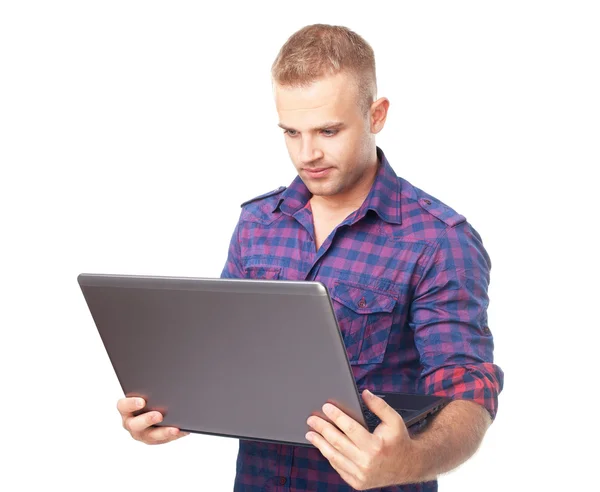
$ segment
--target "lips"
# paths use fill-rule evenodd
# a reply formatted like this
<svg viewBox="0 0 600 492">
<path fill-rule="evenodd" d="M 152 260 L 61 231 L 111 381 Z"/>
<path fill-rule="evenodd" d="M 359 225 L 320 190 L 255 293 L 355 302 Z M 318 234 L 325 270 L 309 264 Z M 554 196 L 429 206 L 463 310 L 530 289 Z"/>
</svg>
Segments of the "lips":
<svg viewBox="0 0 600 492">
<path fill-rule="evenodd" d="M 304 170 L 307 175 L 312 178 L 318 178 L 327 176 L 330 172 L 332 168 L 305 168 Z"/>
</svg>

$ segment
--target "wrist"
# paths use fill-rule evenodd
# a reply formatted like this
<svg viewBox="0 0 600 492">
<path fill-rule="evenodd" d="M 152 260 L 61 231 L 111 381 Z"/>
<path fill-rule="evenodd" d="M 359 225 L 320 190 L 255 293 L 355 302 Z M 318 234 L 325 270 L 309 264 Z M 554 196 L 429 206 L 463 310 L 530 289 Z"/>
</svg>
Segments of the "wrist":
<svg viewBox="0 0 600 492">
<path fill-rule="evenodd" d="M 418 439 L 410 439 L 410 445 L 409 458 L 406 463 L 410 463 L 410 468 L 406 471 L 410 482 L 404 482 L 406 483 L 416 483 L 428 481 L 437 479 L 437 475 L 434 470 L 435 465 L 432 461 L 432 454 L 423 441 Z"/>
</svg>

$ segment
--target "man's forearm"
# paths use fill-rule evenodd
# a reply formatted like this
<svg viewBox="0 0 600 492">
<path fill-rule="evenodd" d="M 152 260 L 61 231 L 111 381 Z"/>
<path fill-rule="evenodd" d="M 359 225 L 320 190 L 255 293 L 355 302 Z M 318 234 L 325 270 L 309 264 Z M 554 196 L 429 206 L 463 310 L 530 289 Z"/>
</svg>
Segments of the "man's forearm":
<svg viewBox="0 0 600 492">
<path fill-rule="evenodd" d="M 427 428 L 413 437 L 416 455 L 412 461 L 418 471 L 415 482 L 421 482 L 435 479 L 438 475 L 452 470 L 464 462 L 473 455 L 480 445 L 484 435 L 491 422 L 491 417 L 484 407 L 471 401 L 463 400 L 457 400 L 448 404 L 433 420 Z"/>
</svg>

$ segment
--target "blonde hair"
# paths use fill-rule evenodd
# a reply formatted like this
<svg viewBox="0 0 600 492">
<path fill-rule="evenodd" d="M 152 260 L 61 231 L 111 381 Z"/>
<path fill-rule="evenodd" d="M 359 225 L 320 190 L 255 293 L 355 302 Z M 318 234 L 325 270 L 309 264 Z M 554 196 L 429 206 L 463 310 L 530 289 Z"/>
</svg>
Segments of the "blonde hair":
<svg viewBox="0 0 600 492">
<path fill-rule="evenodd" d="M 271 70 L 273 81 L 281 86 L 300 87 L 305 87 L 317 80 L 328 75 L 334 75 L 342 72 L 353 75 L 358 91 L 359 103 L 363 111 L 367 113 L 376 95 L 377 90 L 374 52 L 370 45 L 360 36 L 346 27 L 321 24 L 315 24 L 304 27 L 289 37 L 278 53 Z"/>
</svg>

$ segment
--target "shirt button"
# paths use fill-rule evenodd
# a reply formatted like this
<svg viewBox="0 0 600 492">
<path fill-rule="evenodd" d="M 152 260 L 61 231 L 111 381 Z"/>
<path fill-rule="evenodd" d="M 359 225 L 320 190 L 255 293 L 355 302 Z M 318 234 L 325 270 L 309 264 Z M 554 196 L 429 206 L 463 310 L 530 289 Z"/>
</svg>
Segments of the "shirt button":
<svg viewBox="0 0 600 492">
<path fill-rule="evenodd" d="M 279 477 L 278 482 L 279 485 L 285 485 L 287 481 L 285 477 Z"/>
<path fill-rule="evenodd" d="M 483 333 L 487 335 L 491 334 L 491 330 L 487 326 L 483 328 Z"/>
<path fill-rule="evenodd" d="M 367 305 L 365 298 L 361 298 L 358 303 L 358 307 L 361 308 L 365 308 Z"/>
<path fill-rule="evenodd" d="M 428 204 L 426 205 L 431 205 L 432 202 L 430 200 L 426 199 L 424 199 L 424 203 Z"/>
</svg>

